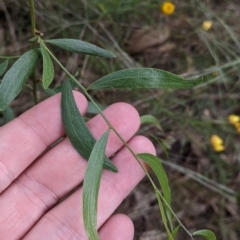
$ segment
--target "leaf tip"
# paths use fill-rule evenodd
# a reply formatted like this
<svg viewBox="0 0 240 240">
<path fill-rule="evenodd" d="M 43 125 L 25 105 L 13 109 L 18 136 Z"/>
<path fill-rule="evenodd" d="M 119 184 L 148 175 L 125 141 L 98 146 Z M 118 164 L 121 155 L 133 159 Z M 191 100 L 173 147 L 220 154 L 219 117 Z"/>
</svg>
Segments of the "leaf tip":
<svg viewBox="0 0 240 240">
<path fill-rule="evenodd" d="M 7 107 L 8 106 L 0 106 L 0 111 L 4 111 Z"/>
<path fill-rule="evenodd" d="M 43 84 L 42 84 L 44 89 L 46 89 L 44 90 L 48 89 L 49 85 L 48 85 L 43 82 Z"/>
<path fill-rule="evenodd" d="M 109 58 L 116 58 L 116 55 L 114 53 L 110 52 L 109 56 L 110 54 Z"/>
<path fill-rule="evenodd" d="M 114 173 L 118 173 L 118 170 L 115 166 L 114 164 L 112 170 Z"/>
</svg>

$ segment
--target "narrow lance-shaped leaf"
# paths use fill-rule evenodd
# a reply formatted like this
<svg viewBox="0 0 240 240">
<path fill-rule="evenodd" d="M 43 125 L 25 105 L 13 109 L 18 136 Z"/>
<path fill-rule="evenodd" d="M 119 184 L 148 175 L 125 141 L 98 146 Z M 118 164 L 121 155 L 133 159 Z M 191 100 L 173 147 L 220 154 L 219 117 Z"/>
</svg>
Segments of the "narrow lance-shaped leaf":
<svg viewBox="0 0 240 240">
<path fill-rule="evenodd" d="M 163 192 L 164 197 L 168 204 L 170 205 L 171 201 L 171 193 L 170 188 L 168 182 L 168 178 L 161 163 L 160 159 L 153 155 L 148 153 L 140 153 L 142 154 L 138 154 L 137 156 L 149 165 L 156 175 L 157 177 Z"/>
<path fill-rule="evenodd" d="M 199 236 L 203 237 L 207 240 L 216 240 L 216 236 L 215 235 L 211 230 L 206 230 L 205 229 L 197 231 L 192 234 L 194 236 Z"/>
<path fill-rule="evenodd" d="M 4 119 L 4 124 L 11 121 L 12 120 L 16 117 L 14 111 L 13 110 L 10 106 L 8 107 L 3 111 Z"/>
<path fill-rule="evenodd" d="M 106 50 L 95 45 L 91 44 L 87 42 L 76 39 L 50 39 L 52 40 L 48 40 L 44 41 L 46 42 L 71 52 L 97 56 L 109 58 L 114 58 L 115 56 L 114 54 Z"/>
<path fill-rule="evenodd" d="M 121 88 L 161 88 L 180 89 L 191 88 L 200 84 L 214 77 L 213 73 L 197 79 L 191 80 L 187 80 L 179 76 L 172 73 L 157 69 L 149 68 L 133 68 L 131 69 L 127 69 L 114 72 L 103 77 L 91 84 L 87 89 L 98 89 Z"/>
<path fill-rule="evenodd" d="M 158 179 L 160 186 L 161 186 L 164 198 L 170 207 L 171 205 L 171 193 L 168 181 L 168 178 L 161 163 L 160 159 L 153 155 L 148 153 L 140 153 L 142 154 L 138 154 L 137 156 L 149 165 L 156 175 Z M 171 225 L 172 225 L 172 220 L 171 213 L 169 209 L 167 209 L 166 212 Z"/>
<path fill-rule="evenodd" d="M 0 110 L 3 110 L 7 108 L 7 107 L 14 98 L 19 94 L 23 87 L 25 83 L 34 70 L 40 56 L 39 51 L 36 49 L 27 52 L 20 57 L 12 66 L 3 77 L 2 82 L 0 86 Z"/>
<path fill-rule="evenodd" d="M 89 130 L 84 120 L 79 111 L 74 99 L 70 82 L 66 80 L 63 85 L 62 89 L 61 108 L 62 115 L 62 119 L 66 133 L 69 139 L 73 146 L 78 152 L 81 156 L 88 160 L 91 152 L 96 142 L 93 136 Z M 104 168 L 112 171 L 117 173 L 117 168 L 113 164 L 107 157 L 105 157 L 104 164 Z"/>
<path fill-rule="evenodd" d="M 92 151 L 89 159 L 83 184 L 83 216 L 85 229 L 89 239 L 94 240 L 98 240 L 97 225 L 97 202 L 101 176 L 104 161 L 105 157 L 105 151 L 108 137 L 109 133 L 109 130 L 103 134 L 101 138 L 97 141 Z"/>
<path fill-rule="evenodd" d="M 6 70 L 9 62 L 8 59 L 6 60 L 0 64 L 0 75 L 1 77 Z"/>
<path fill-rule="evenodd" d="M 87 113 L 94 114 L 98 114 L 99 112 L 99 111 L 96 107 L 92 102 L 88 102 L 88 106 Z M 97 104 L 100 109 L 103 110 L 105 109 L 105 106 L 100 104 Z"/>
<path fill-rule="evenodd" d="M 49 54 L 46 50 L 44 46 L 44 45 L 40 39 L 40 44 L 42 53 L 43 63 L 43 67 L 42 80 L 43 86 L 46 90 L 48 88 L 52 81 L 54 77 L 54 68 L 52 60 Z"/>
</svg>

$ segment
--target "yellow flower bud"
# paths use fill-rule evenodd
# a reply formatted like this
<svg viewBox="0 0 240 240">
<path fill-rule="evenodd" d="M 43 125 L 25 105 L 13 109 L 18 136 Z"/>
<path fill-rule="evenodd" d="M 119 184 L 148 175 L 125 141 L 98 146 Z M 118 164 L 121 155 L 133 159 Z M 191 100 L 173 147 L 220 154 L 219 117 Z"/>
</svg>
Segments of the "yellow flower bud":
<svg viewBox="0 0 240 240">
<path fill-rule="evenodd" d="M 175 9 L 175 5 L 171 2 L 170 1 L 166 1 L 160 6 L 160 10 L 163 14 L 168 15 L 172 15 Z"/>
<path fill-rule="evenodd" d="M 225 147 L 223 145 L 223 140 L 217 135 L 212 135 L 210 139 L 210 142 L 214 151 L 219 152 L 223 151 L 224 149 L 225 151 Z"/>
<path fill-rule="evenodd" d="M 240 122 L 237 122 L 233 124 L 235 127 L 236 128 L 240 128 Z"/>
<path fill-rule="evenodd" d="M 206 31 L 210 30 L 211 29 L 213 24 L 212 21 L 206 20 L 202 23 L 202 28 Z"/>
<path fill-rule="evenodd" d="M 217 135 L 212 135 L 210 141 L 212 145 L 219 145 L 223 144 L 223 140 Z"/>
<path fill-rule="evenodd" d="M 218 145 L 214 147 L 214 151 L 217 152 L 221 152 L 225 150 L 225 147 L 222 145 Z"/>
<path fill-rule="evenodd" d="M 230 114 L 232 115 L 229 115 L 228 119 L 229 123 L 233 124 L 234 125 L 240 123 L 240 117 L 234 114 Z"/>
<path fill-rule="evenodd" d="M 238 125 L 235 125 L 235 127 L 238 133 L 240 133 L 240 124 L 236 124 Z"/>
</svg>

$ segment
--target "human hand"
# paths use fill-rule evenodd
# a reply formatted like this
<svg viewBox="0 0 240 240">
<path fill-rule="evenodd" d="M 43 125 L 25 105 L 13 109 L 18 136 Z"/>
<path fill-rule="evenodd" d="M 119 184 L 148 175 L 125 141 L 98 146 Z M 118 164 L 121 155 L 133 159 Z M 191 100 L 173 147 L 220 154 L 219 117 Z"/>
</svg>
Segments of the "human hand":
<svg viewBox="0 0 240 240">
<path fill-rule="evenodd" d="M 54 240 L 64 239 L 62 240 L 87 239 L 83 225 L 82 210 L 82 188 L 80 188 L 63 201 L 59 202 L 65 195 L 83 181 L 87 163 L 75 150 L 67 138 L 48 150 L 44 150 L 64 135 L 64 129 L 61 122 L 60 101 L 60 93 L 37 105 L 0 129 L 0 240 L 13 240 L 17 239 L 32 240 L 45 239 Z M 123 214 L 111 215 L 117 207 L 143 177 L 144 173 L 137 162 L 112 131 L 109 136 L 106 152 L 107 157 L 115 154 L 113 161 L 120 172 L 114 173 L 104 170 L 102 175 L 98 201 L 98 210 L 97 223 L 100 239 L 108 240 L 123 240 L 133 239 L 133 225 L 130 219 Z M 139 115 L 133 107 L 125 103 L 117 103 L 108 107 L 104 112 L 108 119 L 134 151 L 138 153 L 146 152 L 155 154 L 155 148 L 149 140 L 142 136 L 134 136 L 140 125 Z M 109 128 L 100 115 L 91 119 L 87 124 L 93 135 L 97 139 Z M 86 112 L 87 102 L 84 96 L 78 92 L 74 92 L 75 99 L 82 114 Z"/>
</svg>

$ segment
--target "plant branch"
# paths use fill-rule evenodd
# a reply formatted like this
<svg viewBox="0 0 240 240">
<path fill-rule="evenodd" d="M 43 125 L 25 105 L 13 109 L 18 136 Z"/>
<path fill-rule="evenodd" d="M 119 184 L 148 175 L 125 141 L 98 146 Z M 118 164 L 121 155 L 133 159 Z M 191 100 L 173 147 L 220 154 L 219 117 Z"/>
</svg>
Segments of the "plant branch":
<svg viewBox="0 0 240 240">
<path fill-rule="evenodd" d="M 103 113 L 99 107 L 92 98 L 89 94 L 84 86 L 82 86 L 82 84 L 78 82 L 76 78 L 69 72 L 52 53 L 47 47 L 44 42 L 40 39 L 39 39 L 43 44 L 45 48 L 53 59 L 66 74 L 83 92 L 88 99 L 93 103 L 99 112 L 100 114 L 108 125 L 110 129 L 112 129 L 114 132 L 128 149 L 135 158 L 139 163 L 143 169 L 147 176 L 148 175 L 150 177 L 148 174 L 147 170 L 145 169 L 137 157 L 137 156 L 127 143 L 117 131 L 112 125 L 107 118 Z"/>
<path fill-rule="evenodd" d="M 175 214 L 162 195 L 153 181 L 148 172 L 142 163 L 139 159 L 137 155 L 131 148 L 118 132 L 112 125 L 102 111 L 89 94 L 84 86 L 80 83 L 77 80 L 61 63 L 53 54 L 47 47 L 44 42 L 40 37 L 38 41 L 42 42 L 46 50 L 53 59 L 66 74 L 83 92 L 88 99 L 93 103 L 99 112 L 99 113 L 103 118 L 108 125 L 109 129 L 110 129 L 115 133 L 125 146 L 130 152 L 137 161 L 141 167 L 148 178 L 153 187 L 154 191 L 156 192 L 160 209 L 161 214 L 164 219 L 165 219 L 164 224 L 167 232 L 170 239 L 172 239 L 171 234 L 167 225 L 167 222 L 164 210 L 163 209 L 163 205 L 161 201 L 161 199 L 170 210 L 179 223 L 188 234 L 193 239 L 191 234 L 184 226 Z"/>
<path fill-rule="evenodd" d="M 31 21 L 31 25 L 32 33 L 33 37 L 36 36 L 36 24 L 35 11 L 34 0 L 29 0 L 30 10 Z M 32 78 L 32 83 L 33 91 L 32 89 L 35 106 L 38 102 L 37 91 L 37 83 L 35 73 L 35 71 L 33 71 Z M 36 44 L 35 40 L 34 42 L 33 40 L 31 48 L 34 49 Z"/>
<path fill-rule="evenodd" d="M 34 0 L 29 0 L 30 9 L 31 23 L 32 35 L 35 36 L 36 30 L 36 24 L 35 11 Z"/>
<path fill-rule="evenodd" d="M 167 219 L 164 209 L 161 199 L 159 195 L 159 192 L 157 188 L 156 190 L 154 186 L 155 193 L 159 204 L 160 215 L 161 214 L 163 221 L 164 225 L 168 235 L 168 239 L 170 240 L 174 240 L 170 231 L 167 225 Z"/>
</svg>

